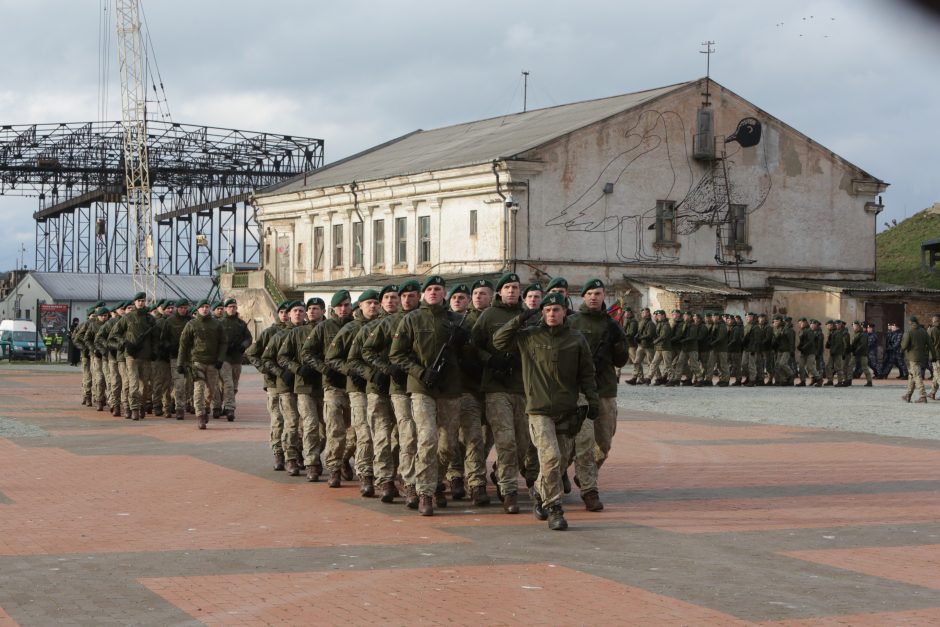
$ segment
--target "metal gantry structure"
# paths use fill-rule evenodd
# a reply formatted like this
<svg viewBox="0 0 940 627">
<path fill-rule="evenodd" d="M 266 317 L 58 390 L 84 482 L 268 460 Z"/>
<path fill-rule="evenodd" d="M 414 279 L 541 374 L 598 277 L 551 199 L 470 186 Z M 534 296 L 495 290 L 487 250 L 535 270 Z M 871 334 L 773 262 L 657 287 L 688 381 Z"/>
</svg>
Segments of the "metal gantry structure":
<svg viewBox="0 0 940 627">
<path fill-rule="evenodd" d="M 145 151 L 152 199 L 152 229 L 156 234 L 153 257 L 157 274 L 209 274 L 222 263 L 259 264 L 261 236 L 253 207 L 248 204 L 250 193 L 323 166 L 324 143 L 321 139 L 184 124 L 150 119 L 146 123 Z M 0 125 L 0 194 L 38 197 L 39 208 L 35 213 L 35 270 L 57 272 L 133 272 L 133 261 L 141 245 L 140 230 L 133 228 L 125 171 L 123 122 L 103 122 Z"/>
</svg>

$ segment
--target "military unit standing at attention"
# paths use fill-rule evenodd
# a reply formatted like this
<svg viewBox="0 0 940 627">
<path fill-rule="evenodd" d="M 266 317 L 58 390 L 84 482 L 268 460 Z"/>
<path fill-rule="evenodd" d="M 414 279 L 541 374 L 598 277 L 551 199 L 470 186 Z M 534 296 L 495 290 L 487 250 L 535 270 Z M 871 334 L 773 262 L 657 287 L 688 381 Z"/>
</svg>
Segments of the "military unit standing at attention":
<svg viewBox="0 0 940 627">
<path fill-rule="evenodd" d="M 108 408 L 113 415 L 140 421 L 150 414 L 184 420 L 186 412 L 195 413 L 199 430 L 207 428 L 209 412 L 215 419 L 225 415 L 229 421 L 235 420 L 235 399 L 243 354 L 252 341 L 246 324 L 238 317 L 236 300 L 230 299 L 220 304 L 220 316 L 211 314 L 211 304 L 204 300 L 197 303 L 195 315 L 190 315 L 190 302 L 186 299 L 160 301 L 151 307 L 146 304 L 146 293 L 140 292 L 129 300 L 108 307 L 101 301 L 86 311 L 87 319 L 72 330 L 71 342 L 79 350 L 83 376 L 82 404 L 103 411 Z"/>
</svg>

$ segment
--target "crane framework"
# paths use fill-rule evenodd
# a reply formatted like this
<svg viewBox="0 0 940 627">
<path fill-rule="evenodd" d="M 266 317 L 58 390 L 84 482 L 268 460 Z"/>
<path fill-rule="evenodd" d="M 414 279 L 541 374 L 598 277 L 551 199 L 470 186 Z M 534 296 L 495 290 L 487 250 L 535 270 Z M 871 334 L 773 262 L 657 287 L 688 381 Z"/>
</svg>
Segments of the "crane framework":
<svg viewBox="0 0 940 627">
<path fill-rule="evenodd" d="M 0 195 L 38 196 L 39 209 L 35 212 L 35 267 L 37 271 L 135 273 L 134 264 L 146 242 L 146 226 L 156 233 L 152 263 L 159 274 L 211 274 L 216 266 L 229 261 L 235 264 L 257 264 L 260 260 L 260 234 L 253 207 L 248 204 L 250 193 L 323 166 L 324 143 L 321 139 L 147 120 L 144 150 L 149 181 L 152 220 L 149 225 L 135 224 L 141 214 L 140 197 L 129 198 L 124 156 L 126 135 L 122 121 L 17 125 L 0 125 Z"/>
</svg>

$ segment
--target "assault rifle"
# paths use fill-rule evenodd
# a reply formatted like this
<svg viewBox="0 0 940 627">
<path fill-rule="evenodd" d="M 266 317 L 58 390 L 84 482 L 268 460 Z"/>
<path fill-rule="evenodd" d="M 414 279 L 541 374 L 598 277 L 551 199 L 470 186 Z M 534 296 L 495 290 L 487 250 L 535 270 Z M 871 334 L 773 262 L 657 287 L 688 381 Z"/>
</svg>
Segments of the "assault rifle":
<svg viewBox="0 0 940 627">
<path fill-rule="evenodd" d="M 451 320 L 451 330 L 447 340 L 441 347 L 432 363 L 422 376 L 422 381 L 427 387 L 432 388 L 435 386 L 448 361 L 447 354 L 448 349 L 452 346 L 459 330 L 460 330 L 469 312 L 467 310 L 456 324 Z"/>
</svg>

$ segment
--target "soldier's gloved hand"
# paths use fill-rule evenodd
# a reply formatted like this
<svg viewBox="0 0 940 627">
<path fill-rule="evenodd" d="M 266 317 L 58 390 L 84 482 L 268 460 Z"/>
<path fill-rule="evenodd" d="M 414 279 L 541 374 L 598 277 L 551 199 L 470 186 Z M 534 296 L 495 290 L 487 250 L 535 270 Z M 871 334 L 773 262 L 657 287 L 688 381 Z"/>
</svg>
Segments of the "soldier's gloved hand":
<svg viewBox="0 0 940 627">
<path fill-rule="evenodd" d="M 426 368 L 422 373 L 420 378 L 422 382 L 427 388 L 432 389 L 436 386 L 439 378 L 439 373 L 430 368 Z"/>
<path fill-rule="evenodd" d="M 487 360 L 486 367 L 498 372 L 505 372 L 511 369 L 512 363 L 505 353 L 495 353 Z"/>
<path fill-rule="evenodd" d="M 334 387 L 340 388 L 344 386 L 343 375 L 337 371 L 333 369 L 328 369 L 324 376 L 328 383 Z"/>
<path fill-rule="evenodd" d="M 373 373 L 371 379 L 372 383 L 381 390 L 387 390 L 389 386 L 390 382 L 390 376 L 376 369 Z"/>
<path fill-rule="evenodd" d="M 362 377 L 357 374 L 352 374 L 351 376 L 354 384 L 359 388 L 364 388 L 366 385 L 366 380 Z"/>
<path fill-rule="evenodd" d="M 529 320 L 535 317 L 540 314 L 541 310 L 538 308 L 531 309 L 525 309 L 520 315 L 521 320 L 524 322 Z"/>
<path fill-rule="evenodd" d="M 178 365 L 176 370 L 178 374 L 182 375 L 186 375 L 187 374 L 187 370 L 185 366 L 183 365 Z"/>
<path fill-rule="evenodd" d="M 596 405 L 589 405 L 586 414 L 586 418 L 592 421 L 599 417 L 599 407 Z"/>
<path fill-rule="evenodd" d="M 292 389 L 294 386 L 295 378 L 294 373 L 288 370 L 284 369 L 280 375 L 281 378 L 287 386 L 287 387 Z"/>
<path fill-rule="evenodd" d="M 215 363 L 215 367 L 217 370 L 221 370 L 223 366 L 223 362 L 222 361 L 218 361 Z"/>
<path fill-rule="evenodd" d="M 466 345 L 470 340 L 470 332 L 466 329 L 461 326 L 459 326 L 454 329 L 454 338 L 453 342 L 456 347 L 460 347 Z"/>
<path fill-rule="evenodd" d="M 303 363 L 297 370 L 297 374 L 304 379 L 309 379 L 313 378 L 316 373 L 314 369 L 309 366 Z"/>
<path fill-rule="evenodd" d="M 101 352 L 102 351 L 95 350 L 94 353 L 95 356 L 99 358 L 100 358 L 103 356 Z"/>
<path fill-rule="evenodd" d="M 394 380 L 397 385 L 402 386 L 406 384 L 407 380 L 407 372 L 402 368 L 396 364 L 391 364 L 389 370 L 391 379 Z"/>
</svg>

